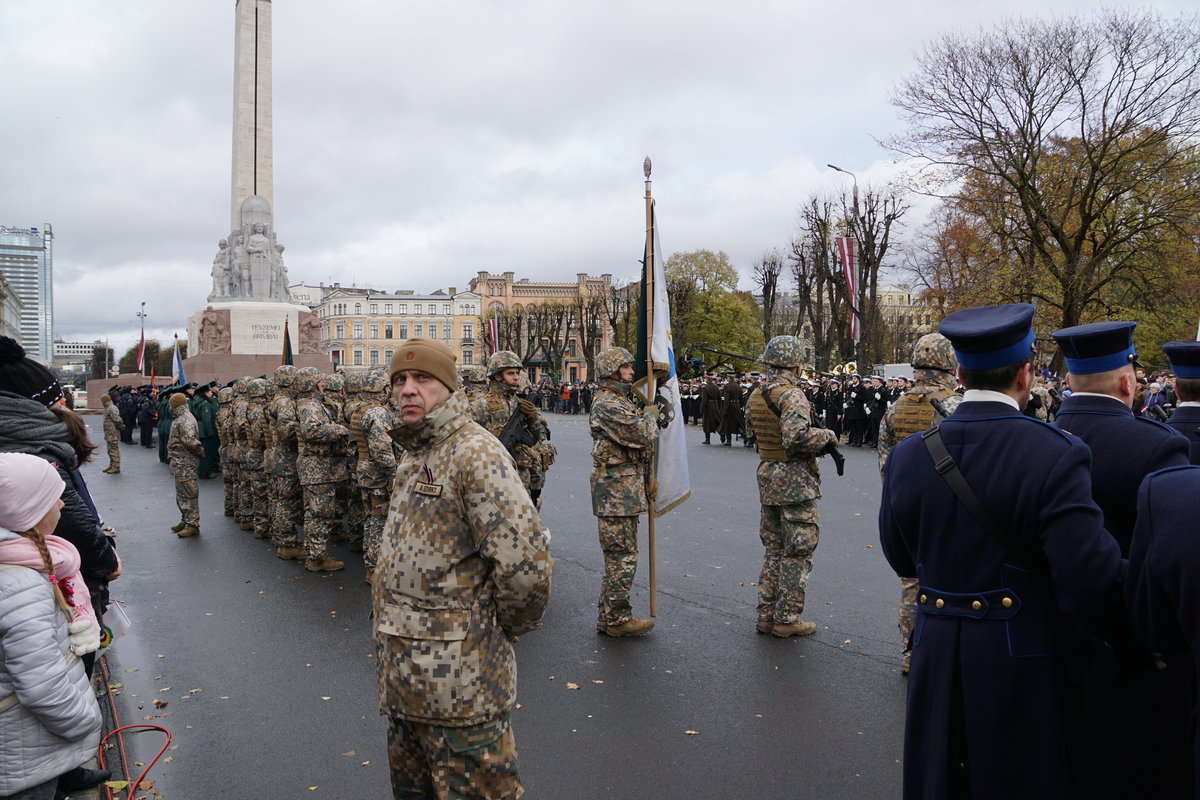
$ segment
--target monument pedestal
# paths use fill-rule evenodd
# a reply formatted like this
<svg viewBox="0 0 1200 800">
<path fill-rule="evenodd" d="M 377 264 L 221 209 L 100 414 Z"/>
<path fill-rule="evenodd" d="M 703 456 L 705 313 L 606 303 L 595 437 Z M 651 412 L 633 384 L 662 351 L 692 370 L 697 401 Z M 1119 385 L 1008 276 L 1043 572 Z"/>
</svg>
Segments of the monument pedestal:
<svg viewBox="0 0 1200 800">
<path fill-rule="evenodd" d="M 305 306 L 284 302 L 228 301 L 211 303 L 188 318 L 188 341 L 198 343 L 198 353 L 183 360 L 185 375 L 189 381 L 200 383 L 216 380 L 222 383 L 247 375 L 270 375 L 282 361 L 284 325 L 286 320 L 292 347 L 293 363 L 297 368 L 311 366 L 325 372 L 331 372 L 333 368 L 329 355 L 319 350 L 320 323 L 315 314 Z"/>
</svg>

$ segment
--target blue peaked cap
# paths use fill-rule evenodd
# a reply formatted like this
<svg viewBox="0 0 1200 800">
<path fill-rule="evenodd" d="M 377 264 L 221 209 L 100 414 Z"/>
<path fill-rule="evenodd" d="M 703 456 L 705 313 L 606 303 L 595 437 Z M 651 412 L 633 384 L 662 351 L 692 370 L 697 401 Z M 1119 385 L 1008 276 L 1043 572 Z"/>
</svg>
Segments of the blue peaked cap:
<svg viewBox="0 0 1200 800">
<path fill-rule="evenodd" d="M 1177 378 L 1190 379 L 1200 378 L 1200 341 L 1193 341 L 1183 340 L 1170 342 L 1162 346 L 1162 350 L 1166 355 Z"/>
<path fill-rule="evenodd" d="M 1135 362 L 1136 354 L 1132 338 L 1136 322 L 1130 321 L 1110 321 L 1093 323 L 1061 329 L 1052 334 L 1065 358 L 1068 371 L 1075 374 L 1090 374 L 1110 371 Z"/>
<path fill-rule="evenodd" d="M 1010 365 L 1031 357 L 1034 338 L 1032 323 L 1034 307 L 1028 302 L 963 309 L 944 317 L 937 330 L 951 342 L 960 367 L 972 371 L 982 371 Z"/>
</svg>

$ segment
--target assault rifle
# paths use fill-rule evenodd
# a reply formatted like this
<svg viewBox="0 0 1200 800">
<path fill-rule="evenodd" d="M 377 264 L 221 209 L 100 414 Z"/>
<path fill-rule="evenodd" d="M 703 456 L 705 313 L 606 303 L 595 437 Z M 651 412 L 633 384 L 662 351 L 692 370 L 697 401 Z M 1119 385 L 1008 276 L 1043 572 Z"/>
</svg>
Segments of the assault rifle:
<svg viewBox="0 0 1200 800">
<path fill-rule="evenodd" d="M 531 446 L 536 444 L 537 440 L 533 433 L 529 430 L 525 414 L 518 408 L 513 413 L 498 437 L 502 445 L 511 453 L 515 450 L 516 446 L 520 444 Z"/>
<path fill-rule="evenodd" d="M 830 441 L 817 455 L 829 455 L 834 462 L 838 476 L 844 476 L 845 458 L 836 445 L 836 441 Z"/>
</svg>

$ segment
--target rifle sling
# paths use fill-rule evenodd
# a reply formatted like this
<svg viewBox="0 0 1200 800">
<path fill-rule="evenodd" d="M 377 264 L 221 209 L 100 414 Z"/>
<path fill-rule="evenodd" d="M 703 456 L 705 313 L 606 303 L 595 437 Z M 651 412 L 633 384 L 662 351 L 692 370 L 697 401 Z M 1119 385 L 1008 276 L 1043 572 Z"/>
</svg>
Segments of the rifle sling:
<svg viewBox="0 0 1200 800">
<path fill-rule="evenodd" d="M 940 434 L 940 426 L 935 426 L 920 434 L 933 461 L 937 472 L 977 524 L 1010 554 L 1017 557 L 1031 570 L 1042 573 L 1042 559 L 1039 554 L 1018 540 L 1009 529 L 997 522 L 981 503 L 947 450 Z"/>
</svg>

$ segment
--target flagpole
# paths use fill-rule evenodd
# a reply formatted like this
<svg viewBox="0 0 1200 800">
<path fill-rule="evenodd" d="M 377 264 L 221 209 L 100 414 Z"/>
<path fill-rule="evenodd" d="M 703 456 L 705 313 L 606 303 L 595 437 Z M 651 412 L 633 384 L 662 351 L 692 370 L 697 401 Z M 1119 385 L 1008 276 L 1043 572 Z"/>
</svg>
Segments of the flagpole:
<svg viewBox="0 0 1200 800">
<path fill-rule="evenodd" d="M 646 262 L 644 271 L 646 283 L 644 294 L 646 301 L 646 370 L 647 390 L 646 397 L 653 403 L 656 393 L 653 353 L 654 268 L 656 255 L 654 251 L 651 182 L 650 178 L 652 166 L 649 156 L 644 159 L 645 191 L 646 237 L 645 254 Z M 657 608 L 656 597 L 655 505 L 655 500 L 647 491 L 648 525 L 648 564 L 650 617 L 656 617 Z M 657 445 L 652 452 L 647 487 L 655 482 Z"/>
</svg>

